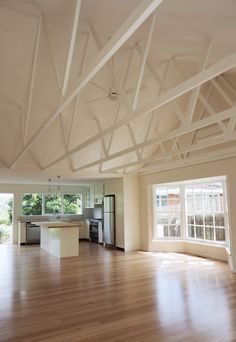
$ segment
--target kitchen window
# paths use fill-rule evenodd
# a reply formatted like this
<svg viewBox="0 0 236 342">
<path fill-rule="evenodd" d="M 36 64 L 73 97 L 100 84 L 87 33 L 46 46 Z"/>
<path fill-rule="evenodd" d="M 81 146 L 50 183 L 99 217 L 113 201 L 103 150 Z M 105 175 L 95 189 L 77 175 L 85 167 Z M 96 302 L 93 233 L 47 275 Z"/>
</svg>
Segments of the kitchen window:
<svg viewBox="0 0 236 342">
<path fill-rule="evenodd" d="M 26 193 L 28 194 L 23 194 L 22 199 L 22 215 L 54 215 L 58 214 L 69 215 L 82 215 L 82 194 L 63 194 L 55 193 L 57 194 L 50 193 L 46 194 Z"/>
<path fill-rule="evenodd" d="M 47 214 L 61 214 L 62 212 L 62 201 L 61 194 L 45 194 L 44 197 L 44 213 Z"/>
<path fill-rule="evenodd" d="M 196 181 L 166 186 L 154 186 L 154 239 L 173 239 L 180 238 L 184 240 L 191 240 L 201 242 L 205 242 L 213 244 L 228 244 L 228 231 L 225 189 L 225 181 L 215 181 L 200 182 Z"/>
<path fill-rule="evenodd" d="M 78 215 L 82 214 L 82 196 L 79 194 L 64 194 L 63 197 L 63 204 L 64 214 L 74 214 Z"/>
<path fill-rule="evenodd" d="M 32 193 L 26 193 L 28 194 L 24 194 L 22 198 L 22 215 L 41 215 L 42 213 L 42 194 Z"/>
</svg>

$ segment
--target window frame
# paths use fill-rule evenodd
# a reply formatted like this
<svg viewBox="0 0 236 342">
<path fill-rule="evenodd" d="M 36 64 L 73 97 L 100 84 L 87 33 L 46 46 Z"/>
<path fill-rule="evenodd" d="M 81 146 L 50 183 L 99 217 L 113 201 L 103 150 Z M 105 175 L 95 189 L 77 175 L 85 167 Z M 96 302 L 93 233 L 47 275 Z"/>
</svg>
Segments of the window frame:
<svg viewBox="0 0 236 342">
<path fill-rule="evenodd" d="M 33 216 L 55 216 L 59 215 L 70 216 L 76 216 L 83 215 L 83 195 L 82 193 L 74 192 L 67 192 L 59 193 L 55 192 L 50 193 L 50 192 L 45 193 L 37 192 L 26 192 L 21 194 L 21 215 L 24 216 L 28 217 Z M 22 203 L 23 205 L 23 199 L 24 195 L 30 195 L 33 194 L 40 195 L 41 197 L 41 208 L 42 206 L 41 214 L 31 214 L 29 215 L 23 214 L 23 208 Z M 81 213 L 79 214 L 65 214 L 64 211 L 64 195 L 80 195 L 81 199 Z M 60 195 L 61 201 L 61 209 L 59 213 L 49 214 L 45 213 L 45 196 L 47 195 Z"/>
<path fill-rule="evenodd" d="M 174 184 L 172 185 L 170 184 L 166 185 L 154 186 L 153 189 L 153 223 L 154 221 L 153 230 L 153 234 L 154 240 L 165 240 L 172 241 L 170 240 L 178 241 L 183 240 L 183 228 L 181 222 L 182 215 L 181 210 L 181 188 L 179 184 L 172 183 Z M 173 237 L 167 236 L 169 237 L 162 236 L 164 237 L 158 237 L 157 229 L 156 225 L 157 221 L 157 217 L 156 198 L 156 188 L 168 189 L 167 190 L 172 187 L 173 188 L 174 186 L 179 188 L 180 200 L 180 236 L 171 236 Z"/>
<path fill-rule="evenodd" d="M 229 225 L 227 193 L 227 186 L 225 177 L 213 178 L 214 177 L 206 179 L 197 179 L 181 182 L 177 182 L 161 184 L 156 184 L 152 186 L 153 220 L 152 241 L 164 241 L 162 240 L 171 241 L 183 241 L 193 243 L 204 244 L 208 244 L 214 246 L 230 247 L 229 230 Z M 186 187 L 196 184 L 203 184 L 218 183 L 222 184 L 223 196 L 223 209 L 224 221 L 225 237 L 225 241 L 221 241 L 209 240 L 205 239 L 205 228 L 204 229 L 204 239 L 196 238 L 192 238 L 188 236 L 188 220 L 186 202 Z M 157 213 L 156 192 L 157 188 L 169 189 L 167 188 L 179 187 L 180 199 L 180 237 L 170 237 L 172 236 L 160 237 L 158 236 L 157 227 Z M 215 235 L 215 223 L 214 225 L 214 237 Z M 206 227 L 204 223 L 203 227 Z"/>
</svg>

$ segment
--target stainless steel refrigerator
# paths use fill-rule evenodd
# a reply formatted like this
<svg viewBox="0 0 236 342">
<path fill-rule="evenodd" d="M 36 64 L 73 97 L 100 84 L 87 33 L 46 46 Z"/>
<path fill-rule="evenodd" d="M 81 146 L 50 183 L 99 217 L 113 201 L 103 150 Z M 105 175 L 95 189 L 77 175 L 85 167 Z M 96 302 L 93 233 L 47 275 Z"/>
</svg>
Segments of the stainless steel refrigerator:
<svg viewBox="0 0 236 342">
<path fill-rule="evenodd" d="M 110 245 L 115 246 L 116 241 L 115 240 L 115 195 L 107 195 L 105 196 L 104 197 L 104 203 L 103 232 L 103 242 L 106 244 Z"/>
</svg>

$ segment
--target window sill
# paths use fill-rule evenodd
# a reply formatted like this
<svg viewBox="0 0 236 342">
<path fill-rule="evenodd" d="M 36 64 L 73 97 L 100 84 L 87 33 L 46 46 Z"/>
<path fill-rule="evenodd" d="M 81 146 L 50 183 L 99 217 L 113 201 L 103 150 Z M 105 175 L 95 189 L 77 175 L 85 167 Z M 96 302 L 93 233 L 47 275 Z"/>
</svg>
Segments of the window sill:
<svg viewBox="0 0 236 342">
<path fill-rule="evenodd" d="M 170 243 L 174 243 L 178 242 L 179 243 L 183 243 L 199 245 L 205 246 L 214 247 L 224 248 L 230 256 L 230 253 L 229 246 L 224 243 L 211 243 L 203 241 L 190 240 L 190 239 L 187 240 L 175 238 L 169 239 L 164 238 L 160 238 L 158 239 L 153 239 L 152 242 L 155 243 L 161 242 Z"/>
</svg>

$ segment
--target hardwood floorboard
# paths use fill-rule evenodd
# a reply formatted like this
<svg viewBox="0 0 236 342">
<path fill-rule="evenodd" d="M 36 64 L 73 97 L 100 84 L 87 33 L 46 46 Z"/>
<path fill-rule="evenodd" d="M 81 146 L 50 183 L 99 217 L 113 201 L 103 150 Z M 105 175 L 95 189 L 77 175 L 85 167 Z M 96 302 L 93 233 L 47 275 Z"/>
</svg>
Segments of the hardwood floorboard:
<svg viewBox="0 0 236 342">
<path fill-rule="evenodd" d="M 9 246 L 0 245 L 0 341 L 25 342 L 58 342 L 63 341 L 100 342 L 142 341 L 149 342 L 155 341 L 208 342 L 236 342 L 236 275 L 232 274 L 227 264 L 222 262 L 180 254 L 150 253 L 137 252 L 127 253 L 117 250 L 107 250 L 96 244 L 80 242 L 80 257 L 59 260 L 36 246 Z"/>
</svg>

